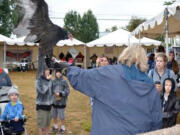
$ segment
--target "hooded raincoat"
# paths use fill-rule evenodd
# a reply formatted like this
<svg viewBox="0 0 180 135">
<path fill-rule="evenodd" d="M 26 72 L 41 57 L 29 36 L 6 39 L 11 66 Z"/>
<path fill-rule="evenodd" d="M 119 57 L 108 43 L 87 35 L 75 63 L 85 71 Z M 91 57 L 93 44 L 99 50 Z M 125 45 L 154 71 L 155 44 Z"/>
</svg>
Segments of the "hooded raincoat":
<svg viewBox="0 0 180 135">
<path fill-rule="evenodd" d="M 69 80 L 71 85 L 77 90 L 94 99 L 94 102 L 92 116 L 92 124 L 91 135 L 133 135 L 154 130 L 161 128 L 162 123 L 162 109 L 161 104 L 160 97 L 154 85 L 152 80 L 143 72 L 142 72 L 133 65 L 130 68 L 125 65 L 111 65 L 98 68 L 87 70 L 72 66 L 67 69 L 67 76 Z"/>
</svg>

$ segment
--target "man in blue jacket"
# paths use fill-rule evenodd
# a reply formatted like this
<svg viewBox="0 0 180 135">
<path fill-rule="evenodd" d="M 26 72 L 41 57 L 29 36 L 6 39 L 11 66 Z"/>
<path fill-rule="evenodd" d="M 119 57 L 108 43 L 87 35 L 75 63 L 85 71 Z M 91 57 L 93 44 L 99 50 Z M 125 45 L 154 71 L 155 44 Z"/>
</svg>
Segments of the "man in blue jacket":
<svg viewBox="0 0 180 135">
<path fill-rule="evenodd" d="M 92 124 L 91 135 L 133 135 L 150 131 L 155 130 L 161 128 L 162 123 L 162 111 L 160 99 L 159 95 L 152 80 L 146 75 L 147 67 L 147 62 L 145 50 L 139 46 L 130 46 L 125 49 L 120 56 L 119 59 L 120 64 L 116 65 L 105 66 L 103 67 L 87 70 L 72 66 L 68 67 L 66 74 L 73 88 L 83 93 L 88 96 L 92 97 L 94 100 L 92 116 Z M 64 66 L 62 62 L 60 66 Z"/>
</svg>

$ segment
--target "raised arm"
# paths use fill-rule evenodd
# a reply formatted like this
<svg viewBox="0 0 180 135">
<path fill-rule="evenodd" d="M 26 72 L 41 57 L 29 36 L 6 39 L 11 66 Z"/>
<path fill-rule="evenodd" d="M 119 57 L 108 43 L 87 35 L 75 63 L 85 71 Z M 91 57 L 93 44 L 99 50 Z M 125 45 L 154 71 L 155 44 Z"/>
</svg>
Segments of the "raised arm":
<svg viewBox="0 0 180 135">
<path fill-rule="evenodd" d="M 102 77 L 101 74 L 97 68 L 88 70 L 84 69 L 80 69 L 79 67 L 72 66 L 67 69 L 66 77 L 67 76 L 73 88 L 83 93 L 88 96 L 93 97 L 98 96 L 96 95 L 100 94 L 101 89 L 99 85 L 100 81 L 102 81 Z"/>
</svg>

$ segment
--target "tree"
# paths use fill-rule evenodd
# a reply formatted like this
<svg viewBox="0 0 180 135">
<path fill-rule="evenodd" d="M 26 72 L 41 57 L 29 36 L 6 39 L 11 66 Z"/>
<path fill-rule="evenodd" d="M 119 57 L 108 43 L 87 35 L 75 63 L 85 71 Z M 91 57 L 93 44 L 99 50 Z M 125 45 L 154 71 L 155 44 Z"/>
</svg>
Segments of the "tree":
<svg viewBox="0 0 180 135">
<path fill-rule="evenodd" d="M 14 27 L 17 23 L 17 22 L 19 15 L 18 9 L 15 7 L 14 2 L 13 0 L 0 0 L 0 33 L 7 36 L 10 36 Z"/>
<path fill-rule="evenodd" d="M 104 31 L 108 32 L 112 32 L 118 30 L 118 28 L 115 24 L 115 26 L 112 26 L 110 29 L 108 28 Z"/>
<path fill-rule="evenodd" d="M 64 23 L 65 24 L 64 26 L 66 30 L 70 32 L 73 36 L 74 37 L 84 42 L 88 42 L 93 40 L 99 37 L 99 32 L 98 25 L 96 19 L 91 10 L 88 10 L 87 13 L 83 13 L 85 14 L 81 17 L 76 11 L 72 11 L 68 12 L 65 16 Z"/>
<path fill-rule="evenodd" d="M 86 14 L 85 12 L 81 20 L 81 25 L 80 30 L 81 40 L 86 43 L 96 39 L 99 37 L 99 28 L 97 22 L 97 21 L 91 10 L 88 10 Z"/>
<path fill-rule="evenodd" d="M 80 33 L 80 28 L 81 18 L 80 14 L 79 14 L 75 11 L 71 11 L 69 12 L 65 15 L 64 22 L 65 25 L 64 26 L 65 29 L 69 32 L 76 38 L 80 40 L 81 37 L 80 36 L 79 31 Z"/>
<path fill-rule="evenodd" d="M 165 1 L 163 5 L 166 6 L 172 5 L 175 1 L 176 3 L 176 0 L 173 0 L 169 1 Z"/>
<path fill-rule="evenodd" d="M 128 25 L 126 27 L 127 30 L 131 32 L 139 25 L 145 21 L 147 20 L 145 19 L 138 18 L 133 16 L 130 21 Z"/>
</svg>

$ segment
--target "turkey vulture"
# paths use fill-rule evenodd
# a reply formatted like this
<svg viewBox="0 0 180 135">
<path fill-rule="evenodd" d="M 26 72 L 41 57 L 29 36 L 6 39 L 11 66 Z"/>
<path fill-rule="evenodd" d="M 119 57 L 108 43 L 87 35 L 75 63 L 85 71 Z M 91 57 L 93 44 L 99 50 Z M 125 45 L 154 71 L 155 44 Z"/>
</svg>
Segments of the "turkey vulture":
<svg viewBox="0 0 180 135">
<path fill-rule="evenodd" d="M 18 23 L 13 32 L 17 37 L 26 36 L 25 41 L 26 42 L 30 42 L 39 43 L 38 56 L 38 68 L 37 77 L 39 77 L 42 73 L 42 72 L 46 67 L 46 66 L 44 58 L 47 54 L 51 58 L 53 54 L 53 46 L 60 40 L 69 39 L 68 34 L 65 30 L 54 24 L 51 21 L 48 14 L 48 7 L 45 1 L 43 0 L 16 0 L 16 3 L 18 11 L 20 11 L 21 14 L 19 18 Z"/>
</svg>

